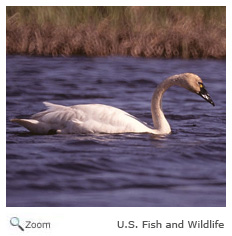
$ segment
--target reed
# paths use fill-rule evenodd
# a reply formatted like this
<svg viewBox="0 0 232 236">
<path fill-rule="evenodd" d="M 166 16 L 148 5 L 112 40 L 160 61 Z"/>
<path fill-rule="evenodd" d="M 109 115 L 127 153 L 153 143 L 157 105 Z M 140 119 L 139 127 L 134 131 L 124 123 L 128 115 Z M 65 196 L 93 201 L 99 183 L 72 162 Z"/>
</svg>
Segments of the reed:
<svg viewBox="0 0 232 236">
<path fill-rule="evenodd" d="M 117 55 L 150 57 L 179 58 L 226 58 L 226 7 L 6 7 L 6 13 L 7 17 L 6 22 L 6 50 L 8 54 L 23 54 L 53 56 L 66 55 L 64 56 L 75 55 L 100 56 Z"/>
</svg>

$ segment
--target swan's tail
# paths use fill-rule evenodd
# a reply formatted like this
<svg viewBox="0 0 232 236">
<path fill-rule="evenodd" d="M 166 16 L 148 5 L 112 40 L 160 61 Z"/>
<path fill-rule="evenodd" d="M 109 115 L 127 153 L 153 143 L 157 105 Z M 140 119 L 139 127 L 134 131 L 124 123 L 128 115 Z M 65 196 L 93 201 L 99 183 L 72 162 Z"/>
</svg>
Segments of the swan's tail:
<svg viewBox="0 0 232 236">
<path fill-rule="evenodd" d="M 38 120 L 30 119 L 12 119 L 9 121 L 17 123 L 22 126 L 29 130 L 31 132 L 37 134 L 48 134 L 50 129 L 47 126 L 44 122 L 39 122 Z"/>
</svg>

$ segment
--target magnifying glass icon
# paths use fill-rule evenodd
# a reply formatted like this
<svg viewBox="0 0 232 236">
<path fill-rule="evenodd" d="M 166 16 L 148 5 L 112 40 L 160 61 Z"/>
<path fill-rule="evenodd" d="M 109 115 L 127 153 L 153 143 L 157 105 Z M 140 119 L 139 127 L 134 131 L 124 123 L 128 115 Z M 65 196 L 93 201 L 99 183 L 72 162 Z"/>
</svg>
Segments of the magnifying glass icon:
<svg viewBox="0 0 232 236">
<path fill-rule="evenodd" d="M 10 220 L 10 224 L 13 226 L 17 226 L 23 231 L 25 230 L 21 227 L 23 226 L 20 226 L 20 222 L 18 217 L 12 217 Z"/>
</svg>

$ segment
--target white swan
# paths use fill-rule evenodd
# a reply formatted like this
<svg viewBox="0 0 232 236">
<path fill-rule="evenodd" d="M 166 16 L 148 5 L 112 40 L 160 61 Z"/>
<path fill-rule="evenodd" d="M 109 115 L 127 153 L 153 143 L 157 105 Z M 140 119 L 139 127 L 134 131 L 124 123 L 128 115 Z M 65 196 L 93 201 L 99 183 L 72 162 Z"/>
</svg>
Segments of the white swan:
<svg viewBox="0 0 232 236">
<path fill-rule="evenodd" d="M 171 132 L 170 126 L 163 113 L 161 104 L 163 93 L 171 86 L 176 85 L 184 88 L 199 95 L 214 106 L 214 103 L 204 86 L 200 77 L 191 73 L 182 73 L 184 74 L 175 75 L 168 78 L 158 85 L 152 97 L 151 106 L 152 117 L 154 125 L 154 129 L 148 127 L 139 121 L 133 116 L 124 111 L 114 107 L 98 104 L 93 104 L 66 106 L 58 105 L 46 102 L 44 103 L 48 109 L 32 116 L 31 119 L 12 119 L 11 121 L 19 124 L 23 126 L 33 133 L 38 134 L 65 133 L 142 133 L 163 134 L 167 134 Z"/>
</svg>

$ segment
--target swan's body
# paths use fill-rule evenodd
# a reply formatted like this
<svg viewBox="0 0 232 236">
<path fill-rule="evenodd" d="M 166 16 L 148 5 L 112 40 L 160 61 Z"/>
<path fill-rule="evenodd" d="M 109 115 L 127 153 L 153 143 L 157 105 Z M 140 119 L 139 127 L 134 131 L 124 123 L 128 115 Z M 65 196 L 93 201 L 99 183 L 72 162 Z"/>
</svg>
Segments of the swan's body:
<svg viewBox="0 0 232 236">
<path fill-rule="evenodd" d="M 84 133 L 142 133 L 163 134 L 167 134 L 171 132 L 171 129 L 166 119 L 162 110 L 161 102 L 163 94 L 169 87 L 175 85 L 183 87 L 201 96 L 213 105 L 214 104 L 211 98 L 205 89 L 201 79 L 197 75 L 189 73 L 183 73 L 185 74 L 175 75 L 168 78 L 158 85 L 153 95 L 151 107 L 152 117 L 155 129 L 150 128 L 136 119 L 135 117 L 124 111 L 114 107 L 98 104 L 92 104 L 69 106 L 70 107 L 44 102 L 48 109 L 32 116 L 31 119 L 12 119 L 11 121 L 19 124 L 23 126 L 33 133 L 38 134 L 61 133 L 77 133 L 75 134 Z"/>
</svg>

